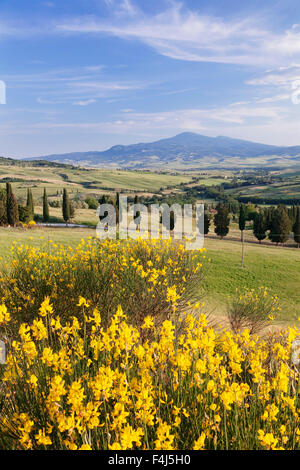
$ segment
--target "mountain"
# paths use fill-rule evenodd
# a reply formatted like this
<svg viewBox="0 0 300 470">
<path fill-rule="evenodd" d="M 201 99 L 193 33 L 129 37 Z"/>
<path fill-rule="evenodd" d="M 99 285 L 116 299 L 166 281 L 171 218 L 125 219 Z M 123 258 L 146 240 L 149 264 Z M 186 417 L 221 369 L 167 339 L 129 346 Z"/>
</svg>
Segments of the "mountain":
<svg viewBox="0 0 300 470">
<path fill-rule="evenodd" d="M 141 143 L 130 145 L 116 145 L 105 151 L 76 152 L 64 154 L 58 154 L 26 159 L 31 160 L 41 159 L 53 162 L 85 166 L 140 169 L 141 168 L 170 168 L 174 169 L 195 168 L 202 168 L 265 167 L 280 167 L 300 165 L 300 146 L 290 147 L 281 147 L 221 136 L 211 137 L 188 132 L 184 132 L 173 137 L 159 140 L 151 143 Z"/>
</svg>

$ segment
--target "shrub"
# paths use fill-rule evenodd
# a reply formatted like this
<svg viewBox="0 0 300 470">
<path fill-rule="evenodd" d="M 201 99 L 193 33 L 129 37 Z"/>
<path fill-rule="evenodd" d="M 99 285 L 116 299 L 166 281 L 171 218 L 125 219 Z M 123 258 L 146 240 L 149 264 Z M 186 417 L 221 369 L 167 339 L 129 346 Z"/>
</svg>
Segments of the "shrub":
<svg viewBox="0 0 300 470">
<path fill-rule="evenodd" d="M 97 210 L 96 209 L 98 208 L 99 204 L 96 198 L 93 197 L 89 197 L 85 199 L 85 203 L 87 204 L 89 209 Z"/>
<path fill-rule="evenodd" d="M 29 324 L 22 324 L 8 355 L 3 377 L 0 383 L 0 449 L 119 450 L 133 449 L 194 450 L 236 449 L 243 450 L 274 449 L 300 449 L 299 406 L 299 372 L 291 361 L 294 339 L 300 332 L 297 328 L 291 329 L 283 344 L 275 341 L 272 347 L 273 364 L 271 368 L 265 365 L 269 344 L 245 331 L 240 335 L 233 335 L 230 331 L 218 332 L 208 327 L 204 314 L 197 320 L 190 314 L 186 319 L 186 326 L 180 337 L 176 339 L 172 322 L 166 319 L 159 328 L 155 328 L 153 318 L 147 316 L 140 330 L 153 331 L 153 340 L 143 340 L 138 330 L 129 324 L 120 306 L 107 328 L 103 328 L 99 311 L 90 307 L 89 301 L 81 297 L 78 303 L 82 312 L 78 318 L 69 316 L 67 324 L 57 317 L 48 298 L 41 304 L 38 317 Z M 0 305 L 0 322 L 5 331 L 11 317 L 5 306 Z M 91 329 L 90 337 L 85 334 L 87 324 Z"/>
<path fill-rule="evenodd" d="M 201 299 L 201 280 L 203 275 L 204 251 L 187 251 L 182 244 L 174 243 L 170 240 L 106 241 L 100 244 L 99 240 L 90 238 L 86 243 L 83 239 L 77 249 L 51 244 L 40 250 L 29 246 L 13 246 L 13 259 L 0 281 L 0 300 L 4 301 L 12 314 L 17 329 L 22 321 L 31 321 L 38 307 L 46 296 L 50 297 L 55 309 L 64 318 L 77 314 L 78 310 L 77 302 L 79 295 L 89 298 L 92 305 L 100 310 L 103 324 L 107 325 L 119 304 L 125 305 L 130 313 L 130 321 L 137 326 L 143 322 L 145 316 L 152 315 L 158 324 L 176 313 L 177 317 L 189 308 L 189 302 Z"/>
<path fill-rule="evenodd" d="M 229 299 L 227 313 L 231 328 L 235 332 L 239 332 L 242 328 L 247 328 L 250 330 L 250 334 L 257 333 L 267 326 L 274 318 L 279 309 L 278 302 L 278 298 L 269 294 L 268 289 L 263 286 L 256 291 L 254 289 L 250 290 L 246 288 L 242 292 L 237 290 L 236 295 Z"/>
</svg>

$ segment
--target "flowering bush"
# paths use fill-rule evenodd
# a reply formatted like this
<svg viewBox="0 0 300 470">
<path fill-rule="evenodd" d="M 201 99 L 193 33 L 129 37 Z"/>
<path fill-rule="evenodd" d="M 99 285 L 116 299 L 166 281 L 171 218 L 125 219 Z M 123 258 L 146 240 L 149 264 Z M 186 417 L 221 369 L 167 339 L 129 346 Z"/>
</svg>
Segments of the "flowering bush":
<svg viewBox="0 0 300 470">
<path fill-rule="evenodd" d="M 18 335 L 12 343 L 0 385 L 1 395 L 0 420 L 0 449 L 7 449 L 211 449 L 300 449 L 299 404 L 299 371 L 291 360 L 292 345 L 299 332 L 297 328 L 290 328 L 287 337 L 267 342 L 249 334 L 248 329 L 236 335 L 228 331 L 216 331 L 208 325 L 204 314 L 197 319 L 191 314 L 186 316 L 181 334 L 176 337 L 174 324 L 168 319 L 156 328 L 153 317 L 146 316 L 139 330 L 129 323 L 120 306 L 107 327 L 103 327 L 99 310 L 90 306 L 90 302 L 81 296 L 77 302 L 82 316 L 70 317 L 66 323 L 56 314 L 48 297 L 42 302 L 37 317 L 29 324 L 21 324 Z M 4 335 L 13 316 L 3 304 L 0 308 L 0 319 Z M 143 338 L 143 331 L 152 331 L 151 337 Z M 86 333 L 89 325 L 90 335 Z"/>
<path fill-rule="evenodd" d="M 235 332 L 237 332 L 244 328 L 248 328 L 250 330 L 250 334 L 257 333 L 269 324 L 273 320 L 280 309 L 277 296 L 271 295 L 266 287 L 261 287 L 257 290 L 245 288 L 243 291 L 237 291 L 235 296 L 229 299 L 227 312 L 231 328 Z"/>
<path fill-rule="evenodd" d="M 16 330 L 23 321 L 32 321 L 40 304 L 46 296 L 50 296 L 55 310 L 65 319 L 80 312 L 77 303 L 80 295 L 88 298 L 92 306 L 100 309 L 104 326 L 109 323 L 119 304 L 126 305 L 130 318 L 130 322 L 138 326 L 148 314 L 153 316 L 157 325 L 167 318 L 174 316 L 174 305 L 178 316 L 188 308 L 190 302 L 201 298 L 201 282 L 205 260 L 205 250 L 187 251 L 183 244 L 175 243 L 170 240 L 106 241 L 101 243 L 96 239 L 81 240 L 77 248 L 58 246 L 52 242 L 40 249 L 24 245 L 12 245 L 12 260 L 0 279 L 0 299 L 13 315 L 12 327 Z"/>
</svg>

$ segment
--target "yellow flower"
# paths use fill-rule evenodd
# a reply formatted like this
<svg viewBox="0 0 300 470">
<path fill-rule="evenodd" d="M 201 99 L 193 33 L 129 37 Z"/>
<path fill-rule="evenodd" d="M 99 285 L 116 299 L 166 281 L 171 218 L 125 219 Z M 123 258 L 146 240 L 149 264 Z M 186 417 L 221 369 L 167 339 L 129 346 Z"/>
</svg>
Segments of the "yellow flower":
<svg viewBox="0 0 300 470">
<path fill-rule="evenodd" d="M 4 322 L 9 322 L 11 319 L 9 312 L 8 312 L 6 307 L 3 303 L 1 306 L 0 304 L 0 324 Z"/>
<path fill-rule="evenodd" d="M 153 318 L 149 316 L 146 316 L 144 320 L 144 322 L 141 328 L 144 329 L 149 329 L 154 327 L 154 325 Z"/>
<path fill-rule="evenodd" d="M 45 446 L 53 444 L 50 438 L 50 437 L 45 434 L 45 430 L 43 429 L 44 430 L 39 430 L 38 434 L 35 435 L 35 439 L 36 439 L 38 445 L 45 445 Z"/>
<path fill-rule="evenodd" d="M 205 433 L 203 431 L 197 441 L 195 441 L 194 445 L 193 450 L 203 450 L 204 448 L 206 437 Z"/>
<path fill-rule="evenodd" d="M 88 308 L 89 307 L 89 303 L 88 302 L 84 297 L 80 296 L 79 299 L 77 306 L 84 306 Z"/>
<path fill-rule="evenodd" d="M 81 450 L 92 450 L 91 446 L 88 444 L 84 444 L 78 449 Z"/>
<path fill-rule="evenodd" d="M 39 310 L 39 314 L 43 317 L 50 313 L 50 316 L 53 312 L 53 307 L 51 303 L 50 305 L 50 299 L 47 295 L 42 303 L 40 308 Z"/>
</svg>

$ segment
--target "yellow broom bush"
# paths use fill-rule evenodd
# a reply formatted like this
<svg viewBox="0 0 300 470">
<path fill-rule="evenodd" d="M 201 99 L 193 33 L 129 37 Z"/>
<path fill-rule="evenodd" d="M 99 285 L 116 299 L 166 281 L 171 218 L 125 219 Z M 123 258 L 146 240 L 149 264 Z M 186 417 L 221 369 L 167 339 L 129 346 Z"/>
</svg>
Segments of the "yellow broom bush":
<svg viewBox="0 0 300 470">
<path fill-rule="evenodd" d="M 54 310 L 49 298 L 44 299 L 34 320 L 29 324 L 23 323 L 10 348 L 0 384 L 0 449 L 115 449 L 300 449 L 299 400 L 299 371 L 293 345 L 299 331 L 298 327 L 290 328 L 287 336 L 269 341 L 250 335 L 247 329 L 237 335 L 227 331 L 217 331 L 208 325 L 205 315 L 200 315 L 197 320 L 191 313 L 185 317 L 180 334 L 176 334 L 174 323 L 167 319 L 157 328 L 152 316 L 146 316 L 139 330 L 131 324 L 119 306 L 107 327 L 103 327 L 99 310 L 91 306 L 90 301 L 81 296 L 76 302 L 82 314 L 63 322 Z M 3 335 L 9 326 L 12 316 L 3 304 L 0 308 L 0 318 Z M 178 298 L 174 296 L 169 300 L 175 311 Z"/>
<path fill-rule="evenodd" d="M 188 251 L 182 243 L 177 243 L 170 240 L 109 240 L 102 242 L 91 238 L 84 240 L 75 248 L 67 247 L 53 243 L 37 248 L 27 245 L 13 245 L 10 259 L 0 275 L 0 302 L 5 303 L 12 315 L 13 322 L 11 326 L 16 332 L 23 321 L 32 321 L 39 306 L 46 296 L 50 296 L 54 307 L 61 317 L 66 319 L 79 313 L 77 302 L 80 295 L 89 299 L 91 305 L 101 310 L 102 322 L 107 327 L 119 304 L 126 305 L 130 322 L 139 327 L 147 315 L 153 316 L 157 325 L 174 314 L 170 299 L 176 297 L 176 312 L 179 314 L 186 310 L 191 301 L 200 301 L 202 297 L 201 285 L 206 259 L 204 250 Z"/>
</svg>

